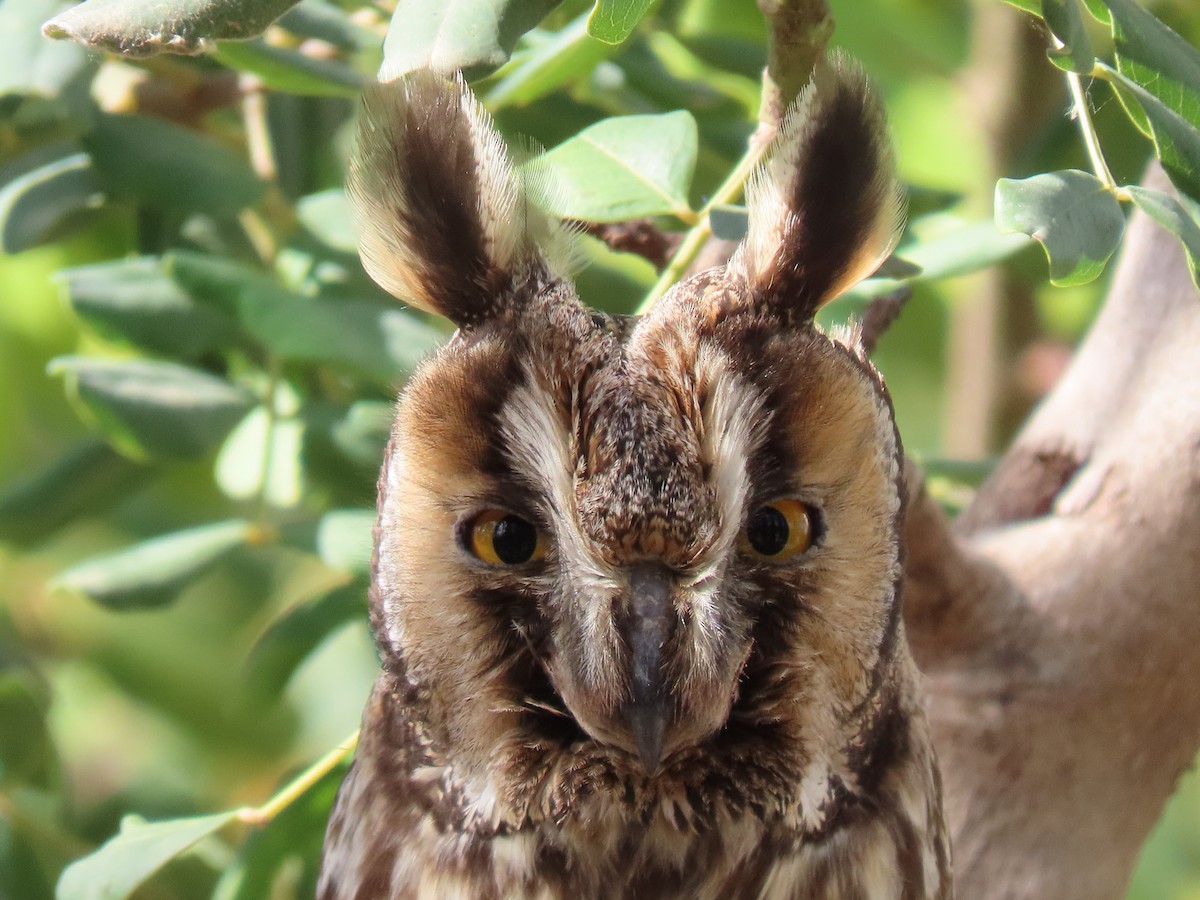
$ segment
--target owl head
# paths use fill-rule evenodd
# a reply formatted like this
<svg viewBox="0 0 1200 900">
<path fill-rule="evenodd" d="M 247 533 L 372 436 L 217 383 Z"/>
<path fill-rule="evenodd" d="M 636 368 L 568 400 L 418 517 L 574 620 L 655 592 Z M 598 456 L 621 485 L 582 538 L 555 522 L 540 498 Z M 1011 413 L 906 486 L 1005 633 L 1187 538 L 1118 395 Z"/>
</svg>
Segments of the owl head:
<svg viewBox="0 0 1200 900">
<path fill-rule="evenodd" d="M 630 798 L 682 787 L 697 802 L 792 806 L 798 784 L 814 817 L 830 791 L 850 790 L 887 726 L 879 715 L 897 654 L 901 456 L 887 393 L 852 332 L 831 338 L 813 323 L 819 307 L 873 271 L 896 242 L 902 205 L 879 104 L 857 67 L 834 60 L 802 95 L 748 189 L 748 236 L 727 265 L 682 281 L 640 320 L 589 312 L 556 262 L 561 234 L 537 212 L 500 136 L 464 84 L 422 70 L 368 88 L 350 180 L 367 271 L 394 296 L 457 324 L 455 337 L 412 376 L 401 397 L 381 484 L 372 598 L 373 623 L 385 666 L 395 673 L 430 763 L 449 767 L 492 817 L 569 809 L 571 797 L 607 784 Z M 740 772 L 736 790 L 721 772 Z"/>
</svg>

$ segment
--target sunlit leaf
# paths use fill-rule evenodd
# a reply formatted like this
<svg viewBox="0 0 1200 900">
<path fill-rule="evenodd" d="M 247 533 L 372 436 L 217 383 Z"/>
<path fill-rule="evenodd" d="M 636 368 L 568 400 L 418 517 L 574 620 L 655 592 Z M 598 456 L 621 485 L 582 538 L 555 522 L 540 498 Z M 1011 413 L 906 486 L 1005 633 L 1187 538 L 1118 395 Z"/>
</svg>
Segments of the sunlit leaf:
<svg viewBox="0 0 1200 900">
<path fill-rule="evenodd" d="M 1041 17 L 1042 13 L 1042 4 L 1041 0 L 1003 0 L 1008 4 L 1021 10 L 1032 14 Z"/>
<path fill-rule="evenodd" d="M 113 451 L 107 444 L 97 440 L 90 440 L 70 450 L 43 470 L 26 478 L 7 483 L 0 492 L 0 540 L 17 541 L 33 541 L 46 537 L 82 515 L 100 515 L 150 474 L 146 468 Z"/>
<path fill-rule="evenodd" d="M 1158 157 L 1175 186 L 1194 200 L 1200 201 L 1200 129 L 1140 85 L 1103 63 L 1097 63 L 1098 67 L 1118 83 L 1138 101 L 1150 123 Z"/>
<path fill-rule="evenodd" d="M 1168 108 L 1200 129 L 1200 52 L 1150 13 L 1132 0 L 1103 0 L 1110 11 L 1118 71 L 1156 97 Z"/>
<path fill-rule="evenodd" d="M 12 254 L 31 248 L 53 237 L 58 226 L 68 217 L 82 209 L 98 206 L 102 200 L 100 181 L 87 154 L 63 145 L 30 152 L 28 161 L 18 160 L 0 170 L 0 251 Z"/>
<path fill-rule="evenodd" d="M 910 225 L 903 243 L 872 277 L 862 282 L 843 296 L 846 301 L 864 301 L 894 292 L 903 280 L 913 284 L 936 281 L 971 274 L 1008 259 L 1032 244 L 1030 237 L 1022 233 L 1002 234 L 993 221 L 970 221 L 953 214 L 935 213 L 915 219 Z"/>
<path fill-rule="evenodd" d="M 236 338 L 237 328 L 232 319 L 209 306 L 196 302 L 167 275 L 160 257 L 141 257 L 116 260 L 71 268 L 58 273 L 69 300 L 78 315 L 104 335 L 123 339 L 143 348 L 185 359 L 193 359 Z"/>
<path fill-rule="evenodd" d="M 58 883 L 56 900 L 123 900 L 173 858 L 185 852 L 201 840 L 215 833 L 236 818 L 236 810 L 212 815 L 158 822 L 147 822 L 136 816 L 127 816 L 122 820 L 120 832 L 93 853 L 68 866 Z"/>
<path fill-rule="evenodd" d="M 487 92 L 486 97 L 489 106 L 525 105 L 592 71 L 599 62 L 614 52 L 614 47 L 587 35 L 586 18 L 580 17 L 556 33 L 545 37 L 541 42 L 499 73 L 498 79 Z"/>
<path fill-rule="evenodd" d="M 73 40 L 92 48 L 140 58 L 160 53 L 195 54 L 207 50 L 209 41 L 245 39 L 259 34 L 281 14 L 294 4 L 297 0 L 157 0 L 151 3 L 140 0 L 88 0 L 54 17 L 43 26 L 43 33 L 50 38 Z"/>
<path fill-rule="evenodd" d="M 961 276 L 981 270 L 1005 260 L 1029 246 L 1029 238 L 1025 234 L 1001 234 L 992 221 L 975 222 L 956 220 L 952 227 L 938 228 L 936 234 L 929 237 L 919 236 L 913 243 L 904 243 L 897 252 L 903 259 L 921 270 L 913 275 L 914 280 L 929 281 Z"/>
<path fill-rule="evenodd" d="M 342 188 L 335 188 L 303 197 L 297 202 L 296 211 L 301 224 L 316 238 L 335 250 L 351 254 L 357 254 L 357 236 L 349 200 Z"/>
<path fill-rule="evenodd" d="M 1019 232 L 1029 235 L 1043 244 L 1050 262 L 1051 281 L 1059 285 L 1083 284 L 1098 277 L 1118 245 L 1124 230 L 1125 220 L 1119 201 L 1093 176 L 1075 169 L 1038 175 L 1024 180 L 1001 179 L 996 186 L 996 225 L 1002 232 Z"/>
<path fill-rule="evenodd" d="M 177 251 L 168 257 L 169 272 L 192 297 L 235 315 L 243 325 L 265 345 L 285 359 L 334 363 L 391 384 L 413 369 L 427 353 L 440 343 L 441 334 L 402 308 L 368 301 L 303 295 L 290 291 L 259 271 L 219 257 Z"/>
<path fill-rule="evenodd" d="M 356 574 L 365 575 L 369 573 L 372 550 L 372 534 L 377 513 L 372 509 L 343 509 L 328 512 L 320 521 L 316 537 L 316 547 L 321 559 L 329 566 Z"/>
<path fill-rule="evenodd" d="M 345 623 L 358 619 L 366 621 L 366 585 L 359 581 L 333 589 L 303 603 L 292 606 L 270 624 L 256 642 L 247 660 L 248 677 L 254 689 L 272 696 L 282 691 L 295 671 L 322 642 Z"/>
<path fill-rule="evenodd" d="M 376 401 L 358 401 L 353 404 L 342 419 L 331 425 L 331 435 L 333 442 L 347 458 L 372 468 L 378 468 L 382 460 L 384 448 L 390 435 L 394 411 L 393 404 Z"/>
<path fill-rule="evenodd" d="M 1190 211 L 1176 198 L 1166 193 L 1137 186 L 1131 186 L 1126 189 L 1137 206 L 1162 226 L 1170 231 L 1179 238 L 1184 248 L 1194 284 L 1200 289 L 1200 222 L 1195 214 Z"/>
<path fill-rule="evenodd" d="M 327 0 L 301 0 L 278 19 L 278 25 L 299 36 L 316 38 L 345 50 L 378 46 L 378 34 L 355 21 L 348 11 Z"/>
<path fill-rule="evenodd" d="M 427 0 L 398 0 L 384 44 L 383 70 L 389 79 L 416 68 L 429 68 L 447 74 L 461 69 L 473 78 L 497 68 L 508 59 L 520 36 L 538 24 L 560 0 L 446 0 L 434 3 Z"/>
<path fill-rule="evenodd" d="M 112 198 L 132 200 L 147 207 L 220 216 L 232 215 L 257 201 L 265 188 L 247 162 L 227 147 L 209 138 L 159 119 L 141 116 L 102 114 L 82 140 L 91 157 L 102 188 Z"/>
<path fill-rule="evenodd" d="M 160 457 L 188 458 L 201 456 L 214 449 L 252 406 L 252 398 L 232 383 L 204 372 L 173 363 L 144 360 L 121 360 L 77 356 L 54 359 L 48 372 L 65 377 L 69 395 L 83 414 L 118 449 L 136 459 Z"/>
<path fill-rule="evenodd" d="M 227 496 L 236 500 L 247 500 L 261 497 L 277 509 L 295 507 L 302 499 L 304 482 L 301 457 L 304 423 L 295 417 L 271 417 L 265 407 L 258 407 L 249 413 L 227 438 L 218 455 L 215 470 L 216 483 Z"/>
<path fill-rule="evenodd" d="M 593 37 L 610 44 L 618 44 L 624 41 L 634 30 L 651 5 L 654 0 L 596 0 L 587 22 L 588 31 Z"/>
<path fill-rule="evenodd" d="M 32 94 L 53 97 L 97 65 L 82 47 L 74 45 L 47 41 L 39 30 L 42 23 L 62 7 L 62 0 L 9 0 L 0 4 L 0 35 L 4 35 L 4 53 L 0 55 L 0 96 L 11 94 Z"/>
<path fill-rule="evenodd" d="M 355 70 L 338 61 L 316 58 L 296 50 L 271 45 L 259 40 L 222 43 L 213 55 L 222 62 L 237 70 L 254 74 L 269 88 L 300 95 L 356 98 L 361 88 L 361 78 Z"/>
<path fill-rule="evenodd" d="M 679 111 L 657 115 L 628 116 L 606 119 L 580 132 L 529 165 L 547 170 L 553 187 L 545 200 L 548 210 L 559 217 L 600 222 L 611 222 L 659 214 L 672 214 L 689 221 L 695 218 L 687 196 L 695 166 L 698 142 L 696 122 L 688 112 Z"/>
<path fill-rule="evenodd" d="M 79 592 L 112 609 L 137 609 L 161 606 L 173 601 L 179 592 L 210 566 L 236 548 L 245 545 L 254 533 L 252 524 L 243 520 L 229 520 L 170 533 L 115 552 L 87 560 L 60 574 L 55 580 L 56 586 Z"/>
</svg>

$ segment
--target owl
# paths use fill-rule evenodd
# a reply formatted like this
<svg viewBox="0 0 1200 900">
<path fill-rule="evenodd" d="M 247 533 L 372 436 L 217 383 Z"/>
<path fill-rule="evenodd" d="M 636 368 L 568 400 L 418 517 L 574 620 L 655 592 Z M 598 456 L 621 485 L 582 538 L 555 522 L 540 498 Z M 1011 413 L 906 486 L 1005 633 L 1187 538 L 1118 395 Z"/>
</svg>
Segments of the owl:
<svg viewBox="0 0 1200 900">
<path fill-rule="evenodd" d="M 728 264 L 681 281 L 640 319 L 599 314 L 584 306 L 564 273 L 561 229 L 537 212 L 526 166 L 517 167 L 488 116 L 463 82 L 420 70 L 367 88 L 349 187 L 362 228 L 361 251 L 366 270 L 387 291 L 458 326 L 453 338 L 415 373 L 402 393 L 380 480 L 370 607 L 383 668 L 364 715 L 360 744 L 328 825 L 318 895 L 323 900 L 382 898 L 820 898 L 824 900 L 910 900 L 952 897 L 939 777 L 900 616 L 903 459 L 888 393 L 853 328 L 828 336 L 813 321 L 818 308 L 873 271 L 895 244 L 904 208 L 879 102 L 854 64 L 832 59 L 803 93 L 747 190 L 748 234 Z"/>
</svg>

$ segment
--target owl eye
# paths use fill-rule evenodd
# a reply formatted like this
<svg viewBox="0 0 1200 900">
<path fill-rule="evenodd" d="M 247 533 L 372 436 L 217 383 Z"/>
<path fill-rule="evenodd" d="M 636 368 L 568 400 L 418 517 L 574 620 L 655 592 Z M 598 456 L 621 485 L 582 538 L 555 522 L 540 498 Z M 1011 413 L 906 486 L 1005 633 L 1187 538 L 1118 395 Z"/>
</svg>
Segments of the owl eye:
<svg viewBox="0 0 1200 900">
<path fill-rule="evenodd" d="M 498 509 L 488 509 L 476 515 L 466 530 L 466 544 L 471 553 L 485 563 L 496 566 L 514 566 L 544 557 L 546 550 L 546 539 L 534 524 L 514 514 Z"/>
<path fill-rule="evenodd" d="M 739 537 L 739 550 L 752 557 L 777 561 L 789 559 L 806 551 L 813 544 L 815 533 L 815 512 L 807 505 L 797 500 L 784 499 L 763 505 L 752 514 Z"/>
</svg>

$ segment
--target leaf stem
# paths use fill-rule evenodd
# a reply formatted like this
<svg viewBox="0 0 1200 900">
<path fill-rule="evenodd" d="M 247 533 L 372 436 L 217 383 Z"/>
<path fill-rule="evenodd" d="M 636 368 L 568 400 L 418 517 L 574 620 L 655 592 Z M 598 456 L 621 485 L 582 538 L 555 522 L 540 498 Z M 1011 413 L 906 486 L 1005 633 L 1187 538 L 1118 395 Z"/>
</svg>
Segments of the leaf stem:
<svg viewBox="0 0 1200 900">
<path fill-rule="evenodd" d="M 688 232 L 655 284 L 637 310 L 637 315 L 645 314 L 684 274 L 712 234 L 710 214 L 717 207 L 734 201 L 741 195 L 745 184 L 768 148 L 769 142 L 751 141 L 749 149 L 719 188 L 714 193 L 697 215 L 697 222 Z"/>
<path fill-rule="evenodd" d="M 352 735 L 304 771 L 265 804 L 259 807 L 248 807 L 238 810 L 237 816 L 240 821 L 260 827 L 265 826 L 339 764 L 354 752 L 357 745 L 360 732 L 356 730 Z"/>
<path fill-rule="evenodd" d="M 1079 73 L 1066 70 L 1065 74 L 1072 98 L 1076 117 L 1094 173 L 1107 190 L 1120 197 L 1122 192 L 1111 173 L 1104 156 Z M 1051 36 L 1057 50 L 1066 47 L 1057 37 Z"/>
</svg>

